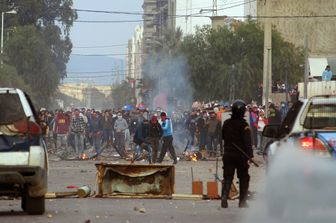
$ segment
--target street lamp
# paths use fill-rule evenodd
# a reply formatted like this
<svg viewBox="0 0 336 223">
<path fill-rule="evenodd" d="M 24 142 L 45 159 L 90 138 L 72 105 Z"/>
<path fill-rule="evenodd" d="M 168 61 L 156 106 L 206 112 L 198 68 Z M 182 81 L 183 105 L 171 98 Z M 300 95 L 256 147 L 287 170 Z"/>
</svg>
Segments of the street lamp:
<svg viewBox="0 0 336 223">
<path fill-rule="evenodd" d="M 9 10 L 11 11 L 3 12 L 1 14 L 1 18 L 2 16 L 1 23 L 1 66 L 3 63 L 3 42 L 4 26 L 4 15 L 7 14 L 17 14 L 17 11 L 13 10 Z"/>
</svg>

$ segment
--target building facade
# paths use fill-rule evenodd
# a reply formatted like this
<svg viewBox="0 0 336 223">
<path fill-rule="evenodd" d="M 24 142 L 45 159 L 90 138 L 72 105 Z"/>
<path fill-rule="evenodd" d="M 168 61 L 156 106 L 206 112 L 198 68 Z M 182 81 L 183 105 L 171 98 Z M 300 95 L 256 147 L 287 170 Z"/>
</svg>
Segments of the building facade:
<svg viewBox="0 0 336 223">
<path fill-rule="evenodd" d="M 104 101 L 106 97 L 110 96 L 112 91 L 112 86 L 105 86 L 95 85 L 88 83 L 79 83 L 71 84 L 73 83 L 70 83 L 66 84 L 62 84 L 58 86 L 58 91 L 67 96 L 74 99 L 78 100 L 81 104 L 75 105 L 75 107 L 84 106 L 88 108 L 97 108 L 98 110 L 98 107 L 93 107 L 93 105 L 98 103 L 93 103 L 95 102 Z"/>
<path fill-rule="evenodd" d="M 142 66 L 143 43 L 143 30 L 142 26 L 137 26 L 135 29 L 133 37 L 128 42 L 128 48 L 127 65 L 128 67 L 126 77 L 130 79 L 137 79 L 141 78 Z"/>
<path fill-rule="evenodd" d="M 212 16 L 211 18 L 210 16 L 211 22 L 211 24 L 212 28 L 216 29 L 216 28 L 225 26 L 229 29 L 231 30 L 235 30 L 240 23 L 241 25 L 241 21 L 239 20 L 237 20 L 231 17 L 225 16 Z"/>
<path fill-rule="evenodd" d="M 282 35 L 286 41 L 292 42 L 295 46 L 304 46 L 305 36 L 307 36 L 309 55 L 311 56 L 334 57 L 336 54 L 336 31 L 335 27 L 336 21 L 335 12 L 336 4 L 336 0 L 280 0 L 267 0 L 269 5 L 270 3 L 268 12 L 266 11 L 265 0 L 257 0 L 257 12 L 258 16 L 272 16 L 272 18 L 266 18 L 272 21 L 271 22 Z M 260 19 L 260 22 L 263 23 L 264 19 Z"/>
<path fill-rule="evenodd" d="M 165 32 L 171 29 L 175 29 L 176 11 L 176 0 L 144 0 L 143 8 L 144 12 L 143 18 L 144 22 L 143 35 L 143 51 L 146 55 L 151 51 L 156 44 L 160 43 Z"/>
<path fill-rule="evenodd" d="M 143 52 L 143 30 L 142 26 L 137 26 L 134 33 L 133 37 L 128 42 L 128 47 L 127 68 L 127 73 L 126 78 L 128 79 L 129 83 L 134 90 L 134 95 L 137 100 L 141 100 L 140 95 L 140 90 L 138 87 L 142 77 Z"/>
</svg>

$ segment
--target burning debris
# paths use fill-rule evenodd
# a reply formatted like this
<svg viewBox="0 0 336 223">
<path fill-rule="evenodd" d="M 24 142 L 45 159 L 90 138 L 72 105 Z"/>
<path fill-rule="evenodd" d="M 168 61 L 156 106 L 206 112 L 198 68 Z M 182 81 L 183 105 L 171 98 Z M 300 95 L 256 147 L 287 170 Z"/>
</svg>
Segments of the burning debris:
<svg viewBox="0 0 336 223">
<path fill-rule="evenodd" d="M 197 162 L 197 161 L 202 159 L 202 153 L 198 151 L 186 151 L 184 152 L 183 153 L 181 159 L 183 159 L 187 161 L 192 161 Z"/>
</svg>

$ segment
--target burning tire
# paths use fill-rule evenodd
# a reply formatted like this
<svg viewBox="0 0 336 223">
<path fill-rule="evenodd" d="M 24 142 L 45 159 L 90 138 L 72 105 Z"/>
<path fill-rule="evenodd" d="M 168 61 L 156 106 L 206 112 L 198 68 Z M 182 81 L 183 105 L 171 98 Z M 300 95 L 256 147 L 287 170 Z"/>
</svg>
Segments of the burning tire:
<svg viewBox="0 0 336 223">
<path fill-rule="evenodd" d="M 26 212 L 31 215 L 42 215 L 45 211 L 45 200 L 44 196 L 38 197 L 31 197 L 26 189 L 25 189 L 22 196 L 21 205 L 22 209 Z"/>
</svg>

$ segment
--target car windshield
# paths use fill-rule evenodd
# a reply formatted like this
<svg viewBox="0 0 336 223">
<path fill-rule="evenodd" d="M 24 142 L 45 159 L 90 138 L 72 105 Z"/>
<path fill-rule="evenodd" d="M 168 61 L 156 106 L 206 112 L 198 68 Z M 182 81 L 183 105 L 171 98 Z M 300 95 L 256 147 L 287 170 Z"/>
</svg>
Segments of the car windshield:
<svg viewBox="0 0 336 223">
<path fill-rule="evenodd" d="M 9 94 L 5 93 L 7 94 L 0 94 L 0 103 L 1 107 L 0 112 L 0 125 L 12 124 L 13 123 L 26 117 L 22 107 L 19 96 L 16 94 Z"/>
<path fill-rule="evenodd" d="M 336 104 L 328 103 L 321 103 L 315 104 L 311 103 L 309 107 L 306 117 L 304 121 L 304 128 L 311 129 L 319 129 L 336 128 Z"/>
</svg>

